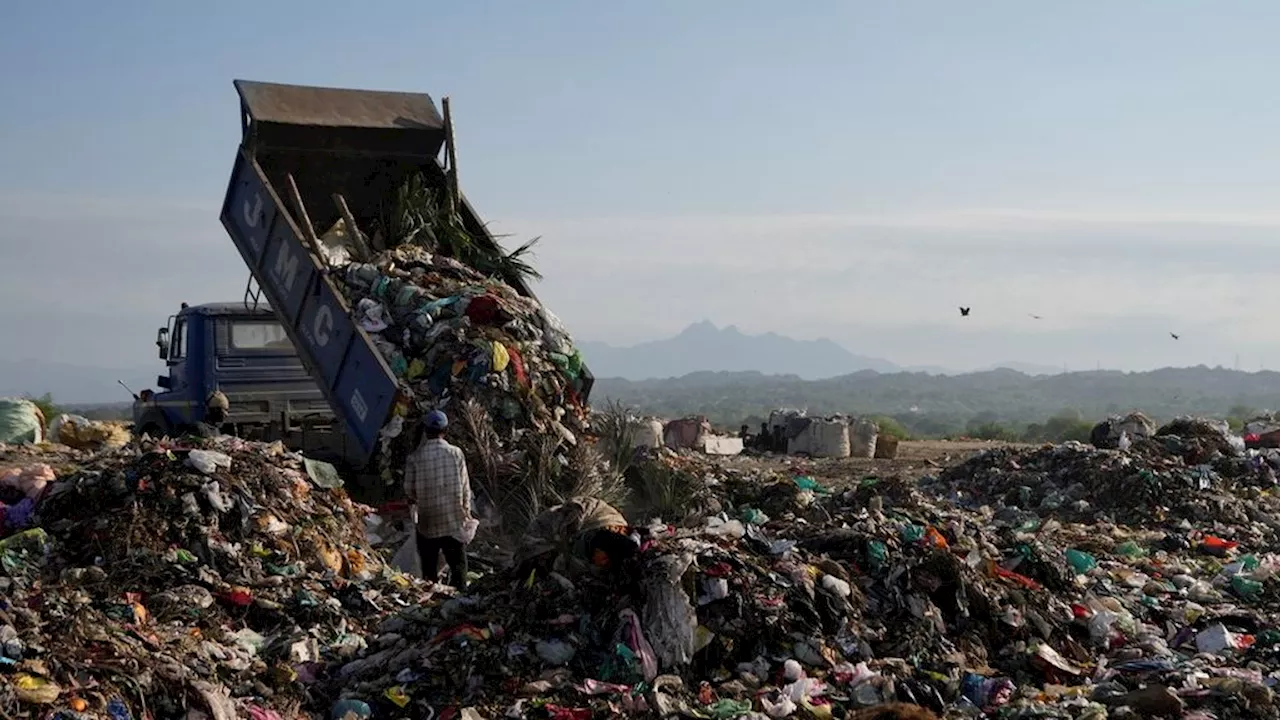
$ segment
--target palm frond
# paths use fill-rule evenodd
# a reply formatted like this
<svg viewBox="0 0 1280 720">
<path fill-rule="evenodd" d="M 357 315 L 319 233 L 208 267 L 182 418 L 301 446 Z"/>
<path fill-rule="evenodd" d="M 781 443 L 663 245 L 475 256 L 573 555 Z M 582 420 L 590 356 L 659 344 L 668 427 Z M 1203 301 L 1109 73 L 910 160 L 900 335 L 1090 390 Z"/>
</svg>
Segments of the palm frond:
<svg viewBox="0 0 1280 720">
<path fill-rule="evenodd" d="M 542 278 L 530 261 L 533 249 L 540 238 L 535 238 L 507 253 L 496 240 L 492 243 L 482 240 L 466 229 L 461 216 L 451 211 L 444 189 L 432 188 L 421 173 L 410 175 L 400 188 L 382 220 L 389 246 L 415 244 L 451 257 L 483 274 L 513 285 Z"/>
<path fill-rule="evenodd" d="M 541 237 L 535 237 L 512 251 L 501 255 L 498 261 L 498 275 L 510 284 L 516 284 L 511 281 L 518 279 L 525 283 L 530 279 L 541 280 L 542 276 L 527 259 L 533 256 L 533 248 L 540 241 Z"/>
</svg>

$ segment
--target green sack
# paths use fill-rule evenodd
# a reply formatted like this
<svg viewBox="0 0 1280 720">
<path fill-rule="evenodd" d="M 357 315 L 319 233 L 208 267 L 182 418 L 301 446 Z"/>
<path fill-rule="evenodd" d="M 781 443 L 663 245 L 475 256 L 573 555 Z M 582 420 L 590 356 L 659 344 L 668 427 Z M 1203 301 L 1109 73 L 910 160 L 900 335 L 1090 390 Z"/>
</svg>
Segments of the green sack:
<svg viewBox="0 0 1280 720">
<path fill-rule="evenodd" d="M 43 424 L 39 410 L 33 402 L 19 398 L 0 398 L 0 443 L 17 444 L 42 442 L 44 438 Z"/>
</svg>

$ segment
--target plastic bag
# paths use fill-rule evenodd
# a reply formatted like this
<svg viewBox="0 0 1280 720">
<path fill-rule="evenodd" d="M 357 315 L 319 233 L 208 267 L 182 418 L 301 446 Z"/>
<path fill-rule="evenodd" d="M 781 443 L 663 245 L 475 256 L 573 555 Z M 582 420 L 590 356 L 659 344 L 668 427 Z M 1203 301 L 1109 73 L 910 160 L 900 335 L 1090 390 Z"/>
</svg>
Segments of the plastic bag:
<svg viewBox="0 0 1280 720">
<path fill-rule="evenodd" d="M 535 650 L 540 660 L 551 666 L 563 666 L 568 664 L 573 658 L 576 653 L 576 649 L 573 645 L 558 639 L 540 640 L 535 644 Z"/>
<path fill-rule="evenodd" d="M 391 561 L 391 566 L 402 572 L 417 577 L 423 577 L 422 565 L 417 543 L 417 533 L 416 529 L 417 515 L 416 508 L 412 508 L 410 521 L 407 523 L 408 535 L 404 542 L 394 555 Z"/>
<path fill-rule="evenodd" d="M 694 560 L 693 554 L 685 554 L 660 557 L 652 563 L 652 571 L 646 582 L 646 601 L 643 611 L 643 623 L 656 656 L 663 668 L 671 668 L 685 665 L 692 659 L 697 621 L 696 613 L 682 585 L 682 578 Z"/>
<path fill-rule="evenodd" d="M 44 705 L 55 703 L 62 691 L 59 685 L 50 680 L 25 673 L 20 673 L 10 682 L 19 701 L 26 703 Z"/>
<path fill-rule="evenodd" d="M 39 497 L 48 484 L 57 479 L 54 471 L 49 465 L 41 463 L 23 467 L 7 468 L 0 471 L 0 486 L 16 490 L 22 493 L 28 498 L 35 499 Z"/>
<path fill-rule="evenodd" d="M 491 345 L 491 363 L 494 372 L 501 373 L 505 371 L 509 364 L 510 360 L 510 355 L 506 347 L 502 344 L 492 340 Z"/>
<path fill-rule="evenodd" d="M 465 545 L 474 541 L 479 525 L 479 521 L 474 518 L 468 518 L 463 521 L 461 529 L 453 537 Z"/>
<path fill-rule="evenodd" d="M 707 519 L 706 534 L 711 536 L 728 538 L 734 540 L 740 539 L 746 535 L 746 529 L 743 523 L 737 520 L 726 520 L 721 517 L 712 517 Z"/>
<path fill-rule="evenodd" d="M 760 704 L 766 715 L 772 718 L 783 718 L 788 717 L 795 713 L 797 709 L 796 704 L 788 697 L 784 695 L 776 702 L 772 701 L 767 695 L 758 697 Z"/>
<path fill-rule="evenodd" d="M 221 452 L 198 450 L 190 450 L 187 459 L 187 464 L 204 474 L 213 474 L 220 467 L 229 469 L 231 465 L 231 457 Z"/>
<path fill-rule="evenodd" d="M 652 682 L 657 676 L 659 671 L 658 662 L 652 648 L 644 634 L 638 615 L 632 609 L 625 609 L 619 612 L 619 618 L 622 624 L 619 629 L 620 638 L 624 644 L 632 653 L 636 659 L 639 671 L 645 682 Z"/>
<path fill-rule="evenodd" d="M 1085 574 L 1097 567 L 1097 560 L 1090 554 L 1080 550 L 1074 549 L 1066 549 L 1065 554 L 1066 560 L 1077 574 Z"/>
<path fill-rule="evenodd" d="M 384 316 L 384 307 L 379 303 L 371 299 L 366 298 L 359 301 L 356 311 L 358 323 L 366 332 L 373 333 L 381 332 L 389 326 Z"/>
</svg>

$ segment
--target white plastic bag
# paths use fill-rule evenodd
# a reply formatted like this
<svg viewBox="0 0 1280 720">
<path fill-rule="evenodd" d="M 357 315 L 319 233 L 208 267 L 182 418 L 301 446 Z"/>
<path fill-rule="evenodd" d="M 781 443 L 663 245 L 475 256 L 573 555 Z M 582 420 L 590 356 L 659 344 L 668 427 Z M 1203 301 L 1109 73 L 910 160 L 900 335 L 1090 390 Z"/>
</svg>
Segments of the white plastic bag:
<svg viewBox="0 0 1280 720">
<path fill-rule="evenodd" d="M 418 577 L 422 577 L 422 564 L 418 548 L 416 524 L 417 520 L 417 511 L 416 507 L 411 510 L 410 520 L 407 524 L 408 535 L 404 542 L 394 555 L 391 562 L 392 566 L 404 573 Z"/>
<path fill-rule="evenodd" d="M 187 458 L 187 464 L 206 475 L 215 473 L 219 467 L 229 469 L 231 465 L 231 457 L 225 453 L 195 449 L 190 451 Z"/>
<path fill-rule="evenodd" d="M 460 531 L 455 535 L 455 539 L 466 545 L 470 544 L 475 538 L 479 525 L 479 521 L 474 518 L 467 518 L 462 524 Z"/>
<path fill-rule="evenodd" d="M 682 578 L 695 559 L 691 553 L 661 557 L 653 562 L 652 571 L 646 581 L 646 601 L 643 611 L 643 624 L 652 648 L 662 668 L 667 669 L 678 667 L 689 663 L 693 656 L 697 623 L 696 612 L 683 588 Z"/>
</svg>

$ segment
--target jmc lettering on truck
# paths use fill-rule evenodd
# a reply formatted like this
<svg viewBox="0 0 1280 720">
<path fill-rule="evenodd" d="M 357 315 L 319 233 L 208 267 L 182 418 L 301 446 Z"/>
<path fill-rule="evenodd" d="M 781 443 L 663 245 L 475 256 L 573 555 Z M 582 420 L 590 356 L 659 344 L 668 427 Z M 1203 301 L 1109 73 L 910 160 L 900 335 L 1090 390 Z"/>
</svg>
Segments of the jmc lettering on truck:
<svg viewBox="0 0 1280 720">
<path fill-rule="evenodd" d="M 265 173 L 250 153 L 243 150 L 237 158 L 223 213 L 223 223 L 303 361 L 365 458 L 376 452 L 378 433 L 388 416 L 398 388 L 396 379 L 364 333 L 355 324 L 337 290 L 302 241 L 293 221 L 265 180 Z"/>
</svg>

